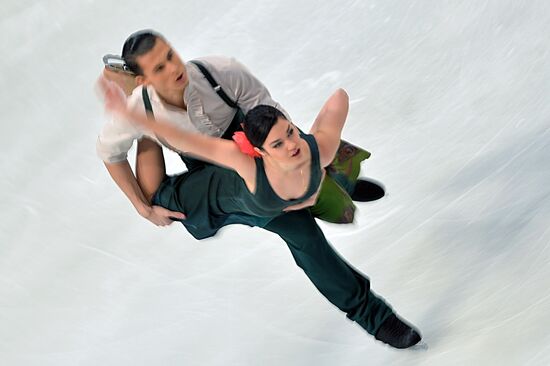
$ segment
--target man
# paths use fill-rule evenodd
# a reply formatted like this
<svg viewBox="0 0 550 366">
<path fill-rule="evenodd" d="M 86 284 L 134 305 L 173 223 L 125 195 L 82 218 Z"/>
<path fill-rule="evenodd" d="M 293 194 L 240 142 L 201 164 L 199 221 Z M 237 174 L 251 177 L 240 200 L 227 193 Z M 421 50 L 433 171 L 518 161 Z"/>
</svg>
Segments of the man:
<svg viewBox="0 0 550 366">
<path fill-rule="evenodd" d="M 232 121 L 239 115 L 234 108 L 227 105 L 216 93 L 196 65 L 191 63 L 184 64 L 174 50 L 161 38 L 158 43 L 147 52 L 152 42 L 156 39 L 154 33 L 145 31 L 131 36 L 125 44 L 123 58 L 127 59 L 127 66 L 138 76 L 132 77 L 106 70 L 105 75 L 119 83 L 129 93 L 134 80 L 140 87 L 135 89 L 129 99 L 129 104 L 144 111 L 144 103 L 141 86 L 145 87 L 148 92 L 154 113 L 172 120 L 183 128 L 213 136 L 230 138 L 233 131 L 228 131 Z M 355 208 L 351 197 L 357 201 L 369 201 L 382 197 L 385 193 L 380 186 L 365 180 L 356 180 L 361 161 L 371 154 L 344 142 L 336 160 L 327 173 L 335 179 L 328 178 L 324 183 L 318 204 L 312 208 L 313 215 L 326 221 L 342 223 L 352 222 Z M 171 217 L 182 218 L 181 214 L 170 212 L 158 207 L 150 206 L 145 193 L 135 179 L 125 155 L 134 141 L 144 136 L 130 126 L 112 122 L 106 125 L 98 139 L 97 150 L 114 180 L 128 197 L 140 215 L 159 225 L 166 225 L 172 222 Z M 233 59 L 218 57 L 200 59 L 231 100 L 236 101 L 243 114 L 258 104 L 267 104 L 282 110 L 280 105 L 273 100 L 265 86 L 242 65 Z M 151 144 L 146 141 L 139 141 L 138 154 L 146 151 Z M 134 60 L 140 56 L 143 69 Z M 345 187 L 351 195 L 350 197 L 341 186 Z"/>
<path fill-rule="evenodd" d="M 128 99 L 129 107 L 145 113 L 154 114 L 172 122 L 185 129 L 218 137 L 228 138 L 239 128 L 242 115 L 257 104 L 267 104 L 282 109 L 273 99 L 265 87 L 242 65 L 235 60 L 221 57 L 202 58 L 196 63 L 184 63 L 163 37 L 153 31 L 140 31 L 130 36 L 124 45 L 122 55 L 126 67 L 136 75 L 135 80 L 139 86 L 132 93 Z M 353 218 L 353 205 L 350 197 L 336 181 L 340 180 L 354 187 L 359 165 L 369 154 L 347 144 L 341 158 L 332 170 L 336 179 L 326 178 L 319 194 L 318 202 L 309 210 L 294 211 L 278 216 L 263 228 L 278 234 L 287 244 L 296 262 L 325 297 L 376 338 L 397 348 L 408 348 L 420 340 L 419 334 L 410 326 L 400 320 L 383 300 L 370 291 L 370 282 L 340 258 L 327 243 L 311 215 L 334 222 L 350 222 Z M 154 135 L 139 141 L 136 168 L 136 179 L 127 160 L 127 153 L 134 141 L 145 137 L 129 123 L 121 120 L 113 120 L 105 125 L 98 139 L 97 150 L 112 177 L 140 214 L 157 225 L 168 225 L 173 218 L 184 219 L 184 213 L 173 212 L 151 204 L 151 199 L 160 183 L 142 172 L 165 167 L 145 166 L 149 160 L 146 155 L 158 153 L 158 147 L 153 141 L 158 141 Z M 352 191 L 352 195 L 364 200 L 382 197 L 383 191 L 376 185 L 367 182 Z M 200 163 L 187 157 L 182 157 L 190 169 Z M 354 172 L 346 176 L 338 172 Z M 344 165 L 345 169 L 338 169 L 338 164 Z M 379 190 L 372 195 L 373 188 Z M 119 78 L 119 84 L 126 85 Z M 105 72 L 112 78 L 116 76 Z"/>
</svg>

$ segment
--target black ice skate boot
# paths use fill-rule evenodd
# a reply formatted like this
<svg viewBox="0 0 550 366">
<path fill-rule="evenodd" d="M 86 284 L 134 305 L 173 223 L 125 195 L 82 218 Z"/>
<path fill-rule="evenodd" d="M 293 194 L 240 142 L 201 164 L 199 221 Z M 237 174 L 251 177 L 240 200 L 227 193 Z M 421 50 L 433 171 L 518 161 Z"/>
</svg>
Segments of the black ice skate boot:
<svg viewBox="0 0 550 366">
<path fill-rule="evenodd" d="M 377 332 L 375 336 L 376 339 L 396 348 L 403 349 L 408 348 L 418 343 L 421 339 L 420 334 L 411 326 L 405 323 L 394 314 L 392 314 L 389 318 L 384 321 Z"/>
<path fill-rule="evenodd" d="M 355 186 L 354 191 L 351 195 L 353 201 L 363 202 L 367 202 L 377 200 L 383 197 L 385 194 L 384 188 L 379 184 L 371 180 L 362 179 L 358 179 Z"/>
</svg>

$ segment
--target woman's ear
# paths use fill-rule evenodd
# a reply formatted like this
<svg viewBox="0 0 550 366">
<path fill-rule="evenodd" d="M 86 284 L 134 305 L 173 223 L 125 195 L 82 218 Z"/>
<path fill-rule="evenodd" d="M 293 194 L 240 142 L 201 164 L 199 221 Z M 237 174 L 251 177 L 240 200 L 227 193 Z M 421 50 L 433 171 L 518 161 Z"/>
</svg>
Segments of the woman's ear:
<svg viewBox="0 0 550 366">
<path fill-rule="evenodd" d="M 266 151 L 262 149 L 257 147 L 254 147 L 254 151 L 255 151 L 263 157 L 264 156 L 268 155 Z"/>
</svg>

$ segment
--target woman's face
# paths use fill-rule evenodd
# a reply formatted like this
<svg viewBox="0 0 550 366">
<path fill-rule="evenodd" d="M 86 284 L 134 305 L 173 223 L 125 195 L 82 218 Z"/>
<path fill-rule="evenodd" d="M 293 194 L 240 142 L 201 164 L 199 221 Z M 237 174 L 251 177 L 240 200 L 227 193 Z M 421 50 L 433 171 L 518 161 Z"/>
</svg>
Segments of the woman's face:
<svg viewBox="0 0 550 366">
<path fill-rule="evenodd" d="M 284 118 L 278 118 L 277 122 L 272 127 L 262 147 L 263 150 L 257 149 L 263 156 L 267 155 L 279 162 L 284 164 L 301 163 L 304 158 L 304 140 L 299 136 L 299 132 L 293 124 Z"/>
</svg>

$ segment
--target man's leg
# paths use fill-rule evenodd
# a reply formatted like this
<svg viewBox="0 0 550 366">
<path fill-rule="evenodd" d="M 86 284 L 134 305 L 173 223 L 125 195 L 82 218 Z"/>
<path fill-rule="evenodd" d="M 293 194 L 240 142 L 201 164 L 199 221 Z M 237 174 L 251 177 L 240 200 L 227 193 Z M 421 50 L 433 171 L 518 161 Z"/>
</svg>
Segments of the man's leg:
<svg viewBox="0 0 550 366">
<path fill-rule="evenodd" d="M 165 164 L 162 149 L 157 143 L 150 139 L 146 138 L 143 138 L 138 141 L 136 159 L 136 179 L 149 203 L 151 203 L 152 197 L 159 187 L 166 175 Z"/>
<path fill-rule="evenodd" d="M 369 158 L 371 153 L 346 141 L 342 140 L 334 159 L 327 168 L 327 172 L 351 197 L 355 201 L 359 201 L 363 202 L 372 201 L 382 198 L 385 193 L 384 188 L 377 182 L 365 179 L 358 179 L 361 168 L 361 162 Z"/>
<path fill-rule="evenodd" d="M 385 192 L 381 185 L 370 180 L 362 179 L 358 179 L 361 167 L 361 162 L 369 157 L 370 153 L 345 141 L 341 141 L 338 151 L 330 165 L 326 168 L 327 172 L 322 184 L 316 203 L 310 209 L 313 216 L 327 222 L 341 224 L 352 223 L 354 220 L 354 215 L 356 207 L 353 201 L 359 201 L 363 202 L 376 200 L 384 196 Z"/>
<path fill-rule="evenodd" d="M 279 235 L 287 244 L 298 266 L 302 269 L 317 288 L 330 302 L 346 313 L 348 318 L 358 323 L 370 334 L 375 335 L 381 325 L 394 311 L 380 298 L 370 290 L 370 283 L 368 279 L 349 266 L 333 249 L 328 242 L 309 211 L 305 210 L 289 212 L 274 219 L 263 228 Z"/>
<path fill-rule="evenodd" d="M 315 205 L 309 208 L 310 211 L 313 216 L 327 222 L 341 224 L 352 223 L 354 220 L 354 215 L 356 207 L 348 193 L 330 176 L 327 174 L 324 178 L 321 184 L 321 188 Z"/>
<path fill-rule="evenodd" d="M 354 182 L 354 191 L 351 195 L 331 176 L 327 174 L 323 180 L 317 200 L 314 206 L 309 208 L 313 216 L 327 222 L 339 224 L 345 224 L 354 222 L 354 215 L 356 207 L 353 201 L 370 201 L 378 199 L 384 196 L 384 189 L 379 185 L 364 179 L 359 179 Z"/>
</svg>

